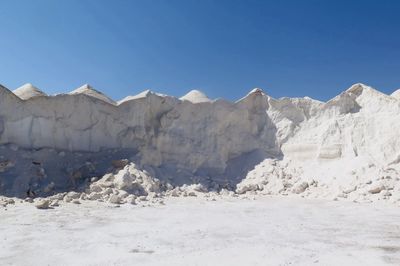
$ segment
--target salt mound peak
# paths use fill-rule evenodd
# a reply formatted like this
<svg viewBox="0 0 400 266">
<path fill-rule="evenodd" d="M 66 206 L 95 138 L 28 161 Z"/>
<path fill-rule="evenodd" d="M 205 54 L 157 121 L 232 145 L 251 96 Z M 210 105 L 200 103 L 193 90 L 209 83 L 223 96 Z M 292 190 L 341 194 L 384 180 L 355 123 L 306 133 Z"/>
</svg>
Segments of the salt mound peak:
<svg viewBox="0 0 400 266">
<path fill-rule="evenodd" d="M 152 91 L 148 89 L 136 95 L 130 96 L 128 96 L 119 101 L 118 100 L 118 104 L 121 104 L 128 101 L 142 98 L 145 98 L 152 94 L 156 94 L 157 93 L 152 92 Z M 157 95 L 161 96 L 162 95 L 158 94 Z"/>
<path fill-rule="evenodd" d="M 83 94 L 101 100 L 110 104 L 114 105 L 117 103 L 102 93 L 98 91 L 88 84 L 86 84 L 76 89 L 69 93 L 70 95 Z"/>
<path fill-rule="evenodd" d="M 139 99 L 146 98 L 152 95 L 155 95 L 159 97 L 171 97 L 169 96 L 164 94 L 158 93 L 155 92 L 148 89 L 136 95 L 130 96 L 128 96 L 119 101 L 118 100 L 118 105 L 123 103 L 126 102 L 133 100 Z"/>
<path fill-rule="evenodd" d="M 255 88 L 251 90 L 244 98 L 255 96 L 264 96 L 266 95 L 264 91 L 260 88 Z"/>
<path fill-rule="evenodd" d="M 258 88 L 255 88 L 251 90 L 247 95 L 256 94 L 264 94 L 264 91 L 262 89 Z"/>
<path fill-rule="evenodd" d="M 346 90 L 346 92 L 353 93 L 359 93 L 363 91 L 365 89 L 372 89 L 372 88 L 362 83 L 357 83 L 353 84 L 350 88 Z"/>
<path fill-rule="evenodd" d="M 359 96 L 362 94 L 364 94 L 373 97 L 378 95 L 387 97 L 388 95 L 385 94 L 373 88 L 362 83 L 357 83 L 353 85 L 352 86 L 344 92 L 347 94 L 353 94 L 357 96 Z"/>
<path fill-rule="evenodd" d="M 350 101 L 354 101 L 358 99 L 357 101 L 362 99 L 365 101 L 378 101 L 380 100 L 392 102 L 393 98 L 371 87 L 361 83 L 356 83 L 349 88 L 338 95 L 331 99 L 327 102 L 328 105 L 332 104 L 339 103 L 347 105 L 350 99 Z"/>
<path fill-rule="evenodd" d="M 248 98 L 262 96 L 267 96 L 264 91 L 260 88 L 255 88 L 253 89 L 244 97 L 236 101 L 236 103 L 238 103 Z"/>
<path fill-rule="evenodd" d="M 212 100 L 207 97 L 203 92 L 196 90 L 191 90 L 190 92 L 180 98 L 180 100 L 184 100 L 189 101 L 193 103 L 211 102 Z"/>
<path fill-rule="evenodd" d="M 400 100 L 400 89 L 399 89 L 395 91 L 390 95 L 390 96 L 399 100 Z"/>
<path fill-rule="evenodd" d="M 12 92 L 18 97 L 23 100 L 27 100 L 34 97 L 43 96 L 47 96 L 46 94 L 30 83 L 26 83 Z"/>
</svg>

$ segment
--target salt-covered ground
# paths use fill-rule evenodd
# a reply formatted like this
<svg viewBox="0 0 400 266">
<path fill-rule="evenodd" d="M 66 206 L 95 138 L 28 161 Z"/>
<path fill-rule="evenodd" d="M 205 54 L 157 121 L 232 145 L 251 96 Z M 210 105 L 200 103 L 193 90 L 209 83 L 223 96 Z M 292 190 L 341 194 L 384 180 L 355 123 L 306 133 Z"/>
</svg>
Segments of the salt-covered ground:
<svg viewBox="0 0 400 266">
<path fill-rule="evenodd" d="M 19 202 L 0 209 L 0 265 L 375 265 L 400 265 L 400 214 L 397 206 L 375 203 L 363 204 L 346 201 L 332 201 L 305 199 L 286 197 L 265 197 L 257 196 L 256 200 L 230 197 L 224 197 L 213 201 L 202 198 L 168 198 L 165 205 L 153 205 L 148 207 L 126 204 L 116 207 L 104 203 L 85 201 L 79 205 L 68 203 L 54 209 L 38 210 L 31 204 Z"/>
</svg>

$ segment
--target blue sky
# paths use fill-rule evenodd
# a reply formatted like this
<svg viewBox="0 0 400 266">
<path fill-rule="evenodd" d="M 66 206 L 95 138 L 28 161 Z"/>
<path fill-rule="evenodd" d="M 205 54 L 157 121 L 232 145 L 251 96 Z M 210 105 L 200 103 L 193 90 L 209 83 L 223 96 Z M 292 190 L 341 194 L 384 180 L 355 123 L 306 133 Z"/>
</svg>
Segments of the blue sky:
<svg viewBox="0 0 400 266">
<path fill-rule="evenodd" d="M 175 96 L 181 96 L 191 89 L 199 89 L 214 98 L 238 99 L 255 87 L 260 87 L 273 97 L 291 96 L 296 97 L 308 96 L 322 100 L 330 99 L 354 83 L 363 82 L 389 94 L 400 86 L 400 1 L 390 0 L 381 1 L 357 0 L 350 1 L 306 0 L 298 1 L 236 0 L 143 0 L 139 1 L 127 0 L 104 1 L 100 0 L 38 0 L 32 1 L 0 0 L 0 83 L 12 90 L 29 81 L 49 94 L 68 92 L 86 82 L 117 100 L 127 95 L 133 95 L 147 89 Z"/>
</svg>

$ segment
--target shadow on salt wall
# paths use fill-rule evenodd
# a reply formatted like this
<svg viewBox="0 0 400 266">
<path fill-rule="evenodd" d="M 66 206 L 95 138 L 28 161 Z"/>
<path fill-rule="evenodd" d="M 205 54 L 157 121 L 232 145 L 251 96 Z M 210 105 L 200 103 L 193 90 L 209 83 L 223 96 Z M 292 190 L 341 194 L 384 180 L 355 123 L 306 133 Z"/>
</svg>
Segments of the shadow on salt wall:
<svg viewBox="0 0 400 266">
<path fill-rule="evenodd" d="M 224 176 L 228 177 L 229 184 L 235 189 L 237 184 L 241 182 L 247 175 L 250 171 L 254 169 L 256 165 L 257 165 L 266 159 L 277 158 L 277 156 L 266 152 L 260 149 L 259 149 L 252 152 L 246 153 L 239 156 L 229 161 L 227 164 L 228 165 L 224 174 Z"/>
<path fill-rule="evenodd" d="M 258 149 L 251 152 L 245 153 L 232 159 L 227 162 L 227 166 L 222 174 L 214 171 L 213 175 L 213 180 L 217 183 L 223 188 L 230 190 L 235 190 L 237 184 L 239 183 L 247 176 L 248 172 L 254 169 L 254 167 L 264 160 L 268 158 L 277 158 L 272 155 L 267 153 L 261 149 Z M 203 172 L 213 172 L 211 169 L 203 169 L 197 172 L 200 174 Z"/>
<path fill-rule="evenodd" d="M 50 196 L 57 193 L 73 191 L 84 191 L 89 185 L 93 177 L 99 178 L 108 173 L 117 173 L 118 169 L 112 166 L 112 162 L 121 159 L 127 159 L 134 162 L 137 151 L 131 150 L 109 150 L 92 153 L 58 151 L 51 149 L 25 150 L 21 149 L 15 150 L 8 147 L 0 146 L 0 196 L 16 197 L 20 198 Z M 206 168 L 200 169 L 194 172 L 179 168 L 172 164 L 159 167 L 144 166 L 141 170 L 147 170 L 152 176 L 176 186 L 196 184 L 202 184 L 210 190 L 218 191 L 223 188 L 234 190 L 237 184 L 241 182 L 254 167 L 266 158 L 278 158 L 275 156 L 259 149 L 242 155 L 228 161 L 226 170 Z M 135 164 L 140 168 L 139 163 Z"/>
<path fill-rule="evenodd" d="M 260 140 L 259 148 L 257 148 L 252 151 L 241 154 L 227 161 L 225 168 L 219 168 L 201 167 L 194 171 L 191 169 L 183 167 L 176 167 L 181 162 L 173 162 L 165 163 L 158 167 L 154 167 L 146 164 L 143 168 L 153 176 L 161 180 L 166 181 L 174 186 L 178 186 L 196 184 L 202 184 L 210 190 L 219 190 L 223 188 L 230 190 L 235 190 L 237 184 L 241 182 L 246 177 L 248 172 L 254 169 L 256 165 L 262 162 L 263 160 L 273 158 L 278 159 L 282 159 L 283 155 L 277 140 L 276 137 L 277 129 L 269 117 L 266 115 L 261 117 L 266 120 L 261 123 L 265 126 L 260 128 L 259 135 L 255 136 Z"/>
<path fill-rule="evenodd" d="M 71 152 L 45 148 L 39 149 L 22 149 L 12 145 L 0 145 L 0 195 L 11 197 L 25 198 L 28 197 L 49 196 L 56 193 L 72 191 L 83 191 L 90 183 L 91 178 L 95 177 L 100 178 L 105 174 L 117 171 L 112 165 L 113 160 L 126 159 L 132 159 L 138 151 L 131 149 L 111 149 L 100 151 L 95 153 L 85 152 Z"/>
<path fill-rule="evenodd" d="M 56 193 L 72 191 L 83 191 L 90 183 L 92 177 L 100 178 L 107 173 L 116 173 L 116 169 L 112 167 L 112 160 L 128 159 L 140 167 L 140 160 L 138 150 L 132 149 L 108 149 L 93 153 L 89 152 L 71 152 L 45 148 L 25 150 L 12 145 L 0 145 L 0 195 L 23 198 L 30 196 L 49 196 Z M 282 154 L 276 140 L 276 128 L 270 121 L 266 121 L 265 127 L 259 131 L 260 148 L 240 155 L 231 159 L 226 163 L 226 167 L 217 169 L 204 167 L 196 170 L 177 168 L 178 162 L 162 165 L 161 167 L 143 166 L 141 170 L 147 170 L 152 176 L 176 186 L 196 184 L 202 184 L 211 190 L 219 190 L 223 188 L 233 190 L 257 164 L 268 158 L 281 158 Z"/>
<path fill-rule="evenodd" d="M 202 184 L 210 190 L 218 191 L 223 188 L 230 190 L 235 190 L 237 184 L 241 182 L 246 177 L 248 172 L 254 169 L 254 167 L 267 158 L 280 158 L 280 155 L 268 153 L 261 149 L 258 149 L 251 152 L 245 153 L 232 159 L 227 162 L 227 166 L 224 170 L 220 169 L 203 167 L 194 172 L 189 169 L 177 168 L 175 164 L 164 164 L 159 167 L 154 167 L 147 165 L 143 167 L 143 168 L 157 178 L 161 180 L 169 182 L 172 186 L 178 186 L 196 184 Z"/>
<path fill-rule="evenodd" d="M 260 163 L 264 160 L 273 158 L 278 159 L 282 159 L 283 155 L 277 140 L 276 135 L 277 129 L 268 116 L 264 116 L 265 121 L 262 123 L 265 125 L 260 131 L 258 136 L 257 136 L 260 141 L 260 148 L 257 148 L 249 152 L 243 153 L 227 161 L 225 168 L 219 168 L 201 167 L 193 172 L 191 169 L 177 168 L 176 166 L 180 162 L 174 162 L 166 163 L 158 167 L 144 166 L 145 169 L 154 176 L 162 180 L 167 181 L 173 185 L 178 186 L 194 184 L 202 184 L 211 190 L 219 190 L 223 188 L 230 190 L 235 190 L 237 184 L 241 182 L 247 176 L 248 172 L 252 170 Z"/>
</svg>

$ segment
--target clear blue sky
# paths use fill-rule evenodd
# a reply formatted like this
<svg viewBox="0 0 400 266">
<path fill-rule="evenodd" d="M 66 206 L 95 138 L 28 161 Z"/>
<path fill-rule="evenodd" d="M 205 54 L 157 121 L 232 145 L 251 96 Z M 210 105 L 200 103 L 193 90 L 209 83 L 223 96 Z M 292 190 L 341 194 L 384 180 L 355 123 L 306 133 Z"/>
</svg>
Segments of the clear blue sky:
<svg viewBox="0 0 400 266">
<path fill-rule="evenodd" d="M 295 0 L 291 1 L 243 0 L 196 0 L 128 0 L 63 0 L 0 0 L 0 83 L 12 90 L 29 81 L 49 94 L 67 92 L 87 82 L 117 100 L 127 95 L 133 95 L 147 89 L 179 97 L 194 88 L 201 90 L 211 97 L 219 97 L 233 100 L 241 97 L 254 87 L 260 87 L 273 97 L 291 96 L 308 96 L 325 101 L 357 82 L 362 82 L 388 93 L 400 87 L 400 1 L 338 0 Z"/>
</svg>

